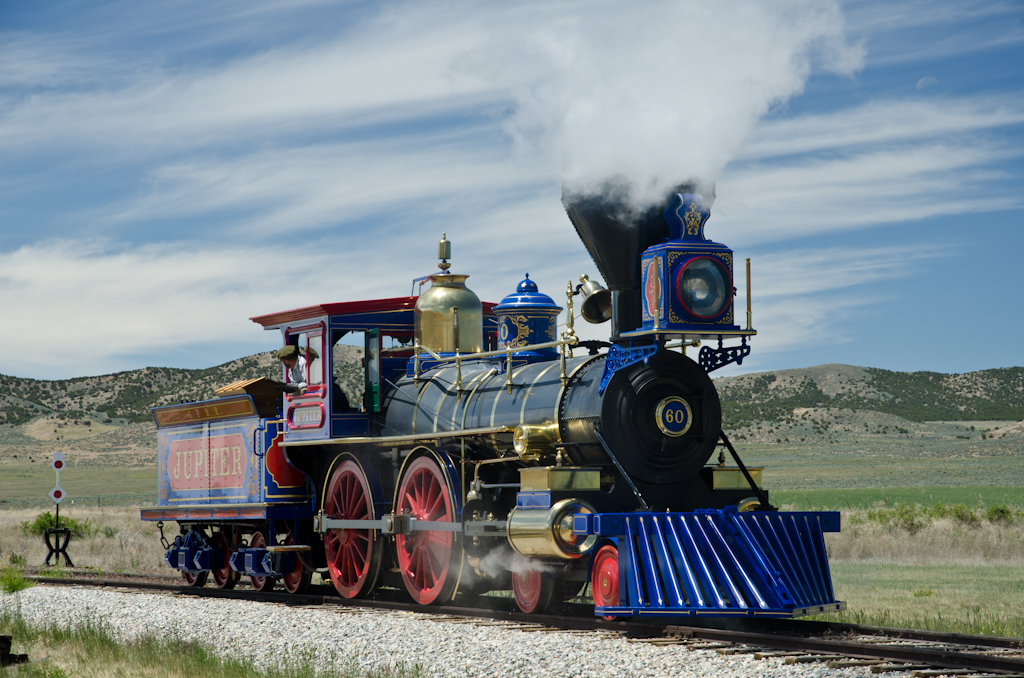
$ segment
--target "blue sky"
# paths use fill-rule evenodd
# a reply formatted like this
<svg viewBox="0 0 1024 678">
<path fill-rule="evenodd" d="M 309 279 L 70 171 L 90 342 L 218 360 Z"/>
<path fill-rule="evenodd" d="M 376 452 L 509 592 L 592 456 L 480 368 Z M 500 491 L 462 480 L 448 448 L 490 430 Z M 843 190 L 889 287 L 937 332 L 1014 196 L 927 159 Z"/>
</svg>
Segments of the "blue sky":
<svg viewBox="0 0 1024 678">
<path fill-rule="evenodd" d="M 720 374 L 841 362 L 892 369 L 960 372 L 1024 364 L 1021 356 L 1024 151 L 1024 7 L 1017 2 L 740 0 L 733 2 L 273 2 L 0 2 L 0 373 L 54 379 L 153 366 L 205 367 L 278 344 L 248 317 L 314 303 L 405 295 L 412 278 L 431 272 L 441 231 L 454 243 L 454 267 L 483 299 L 498 301 L 528 272 L 557 301 L 569 279 L 597 272 L 560 207 L 560 185 L 587 188 L 611 177 L 627 178 L 638 202 L 690 177 L 716 185 L 717 197 L 705 234 L 753 260 L 754 316 L 759 333 L 749 360 Z M 584 337 L 607 335 L 603 326 L 585 328 Z"/>
</svg>

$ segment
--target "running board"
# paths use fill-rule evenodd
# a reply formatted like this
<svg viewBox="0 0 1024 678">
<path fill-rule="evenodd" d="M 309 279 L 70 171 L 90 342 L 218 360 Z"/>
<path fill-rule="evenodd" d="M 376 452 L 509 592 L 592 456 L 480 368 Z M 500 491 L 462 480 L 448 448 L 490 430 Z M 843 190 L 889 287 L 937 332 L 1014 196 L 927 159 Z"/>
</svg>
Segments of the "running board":
<svg viewBox="0 0 1024 678">
<path fill-rule="evenodd" d="M 835 600 L 822 532 L 839 532 L 841 515 L 837 512 L 739 512 L 732 506 L 720 510 L 706 509 L 681 513 L 575 514 L 573 531 L 579 535 L 596 535 L 618 543 L 619 605 L 595 607 L 597 616 L 743 616 L 794 617 L 844 610 L 847 604 Z"/>
</svg>

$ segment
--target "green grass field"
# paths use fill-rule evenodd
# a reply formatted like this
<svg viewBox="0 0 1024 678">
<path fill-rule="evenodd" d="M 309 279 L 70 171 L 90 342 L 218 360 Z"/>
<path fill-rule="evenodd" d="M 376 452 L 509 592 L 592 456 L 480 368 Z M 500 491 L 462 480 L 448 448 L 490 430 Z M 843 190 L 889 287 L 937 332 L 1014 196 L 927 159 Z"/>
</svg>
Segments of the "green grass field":
<svg viewBox="0 0 1024 678">
<path fill-rule="evenodd" d="M 995 566 L 951 566 L 885 565 L 874 563 L 839 562 L 831 564 L 836 597 L 849 603 L 844 613 L 813 618 L 873 625 L 1024 638 L 1024 581 L 1020 568 Z"/>
<path fill-rule="evenodd" d="M 866 509 L 881 506 L 892 506 L 897 502 L 909 505 L 919 504 L 926 507 L 941 502 L 948 505 L 963 504 L 971 508 L 1001 504 L 1024 508 L 1024 487 L 974 486 L 923 486 L 919 487 L 899 487 L 778 490 L 771 491 L 770 497 L 773 504 L 782 507 L 791 507 L 796 510 Z"/>
<path fill-rule="evenodd" d="M 78 465 L 69 467 L 61 473 L 61 485 L 67 497 L 61 507 L 69 506 L 72 499 L 77 504 L 83 502 L 88 506 L 94 506 L 98 503 L 110 505 L 139 504 L 156 504 L 157 474 L 155 464 L 151 467 L 115 467 Z M 56 475 L 48 463 L 20 464 L 0 464 L 0 508 L 15 508 L 54 505 L 49 495 L 55 483 Z"/>
</svg>

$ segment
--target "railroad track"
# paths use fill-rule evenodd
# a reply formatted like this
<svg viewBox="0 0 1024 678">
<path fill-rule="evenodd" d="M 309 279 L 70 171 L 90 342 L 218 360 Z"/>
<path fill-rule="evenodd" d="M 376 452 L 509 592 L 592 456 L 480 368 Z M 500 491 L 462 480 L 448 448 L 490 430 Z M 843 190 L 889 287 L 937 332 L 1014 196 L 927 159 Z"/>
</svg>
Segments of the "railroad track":
<svg viewBox="0 0 1024 678">
<path fill-rule="evenodd" d="M 593 633 L 623 637 L 629 642 L 679 646 L 691 650 L 714 650 L 723 655 L 750 654 L 756 659 L 780 658 L 786 663 L 820 663 L 830 668 L 864 667 L 875 673 L 916 677 L 950 675 L 973 677 L 995 676 L 1024 678 L 1024 639 L 1004 638 L 796 620 L 731 619 L 727 627 L 721 620 L 698 620 L 694 623 L 606 620 L 593 617 L 592 605 L 567 604 L 561 616 L 524 614 L 515 609 L 511 599 L 482 597 L 477 601 L 489 607 L 420 606 L 401 600 L 401 592 L 382 591 L 375 599 L 346 600 L 335 595 L 329 586 L 311 587 L 310 592 L 298 595 L 242 589 L 231 590 L 185 586 L 169 582 L 140 581 L 138 577 L 116 579 L 33 576 L 38 583 L 55 586 L 101 587 L 139 592 L 150 591 L 209 598 L 249 600 L 303 607 L 324 606 L 415 612 L 423 620 L 486 625 L 539 633 Z"/>
</svg>

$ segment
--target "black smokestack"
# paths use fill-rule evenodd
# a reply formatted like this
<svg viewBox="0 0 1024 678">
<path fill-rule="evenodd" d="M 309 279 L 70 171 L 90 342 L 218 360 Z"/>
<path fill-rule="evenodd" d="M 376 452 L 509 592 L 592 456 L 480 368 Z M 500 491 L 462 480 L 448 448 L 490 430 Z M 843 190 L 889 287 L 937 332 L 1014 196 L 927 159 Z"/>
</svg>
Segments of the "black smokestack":
<svg viewBox="0 0 1024 678">
<path fill-rule="evenodd" d="M 639 210 L 630 203 L 628 190 L 623 183 L 607 183 L 594 193 L 572 193 L 563 188 L 562 202 L 570 219 L 612 293 L 613 308 L 612 325 L 612 341 L 619 341 L 621 334 L 638 329 L 642 323 L 640 255 L 648 248 L 671 236 L 669 226 L 662 215 L 674 193 L 698 193 L 700 188 L 695 182 L 687 182 L 678 186 L 668 193 L 661 202 Z M 705 203 L 709 206 L 714 202 L 714 186 L 704 190 Z"/>
</svg>

